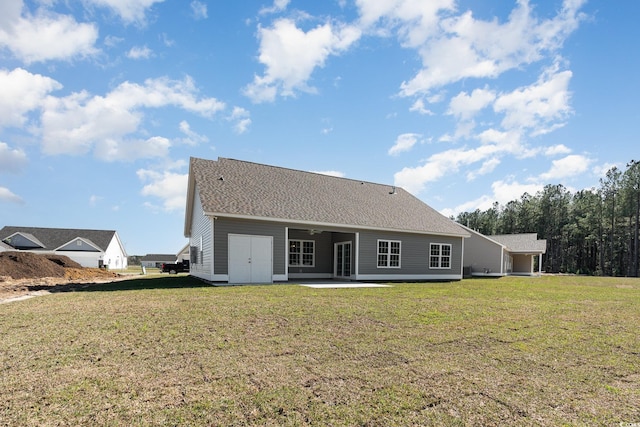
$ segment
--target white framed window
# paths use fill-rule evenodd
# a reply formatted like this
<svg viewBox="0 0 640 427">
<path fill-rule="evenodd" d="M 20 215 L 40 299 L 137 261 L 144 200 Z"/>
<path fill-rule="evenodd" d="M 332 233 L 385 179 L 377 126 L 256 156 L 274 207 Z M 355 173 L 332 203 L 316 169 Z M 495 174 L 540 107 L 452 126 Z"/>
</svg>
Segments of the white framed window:
<svg viewBox="0 0 640 427">
<path fill-rule="evenodd" d="M 377 268 L 401 268 L 401 241 L 387 240 L 377 240 Z"/>
<path fill-rule="evenodd" d="M 430 249 L 429 268 L 434 269 L 451 269 L 451 261 L 452 245 L 450 244 L 430 243 Z"/>
<path fill-rule="evenodd" d="M 289 240 L 289 267 L 315 267 L 315 241 L 311 240 Z"/>
</svg>

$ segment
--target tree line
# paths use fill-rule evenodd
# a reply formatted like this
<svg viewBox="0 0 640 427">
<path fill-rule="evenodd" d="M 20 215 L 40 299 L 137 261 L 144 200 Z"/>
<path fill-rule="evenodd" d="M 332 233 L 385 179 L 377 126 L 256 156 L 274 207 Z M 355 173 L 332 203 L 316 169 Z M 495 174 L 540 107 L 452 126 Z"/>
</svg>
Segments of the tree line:
<svg viewBox="0 0 640 427">
<path fill-rule="evenodd" d="M 624 170 L 613 166 L 599 182 L 599 187 L 577 191 L 573 193 L 560 184 L 548 185 L 534 195 L 524 193 L 519 200 L 510 201 L 504 206 L 497 203 L 485 211 L 462 212 L 453 220 L 485 235 L 523 233 L 538 233 L 538 238 L 547 240 L 546 253 L 543 257 L 542 271 L 553 273 L 571 273 L 595 275 L 639 277 L 640 177 L 640 161 L 631 160 Z"/>
</svg>

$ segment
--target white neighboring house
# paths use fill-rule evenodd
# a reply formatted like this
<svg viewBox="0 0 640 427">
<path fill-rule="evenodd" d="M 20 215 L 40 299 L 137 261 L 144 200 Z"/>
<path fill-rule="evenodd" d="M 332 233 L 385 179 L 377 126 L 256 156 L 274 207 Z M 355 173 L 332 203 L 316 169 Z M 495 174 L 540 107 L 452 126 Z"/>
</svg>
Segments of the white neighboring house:
<svg viewBox="0 0 640 427">
<path fill-rule="evenodd" d="M 190 247 L 188 242 L 180 251 L 177 255 L 177 262 L 180 263 L 191 260 L 190 259 Z"/>
<path fill-rule="evenodd" d="M 161 268 L 164 263 L 172 264 L 176 263 L 176 255 L 172 254 L 147 254 L 141 258 L 141 265 L 148 268 Z"/>
<path fill-rule="evenodd" d="M 128 265 L 127 254 L 117 232 L 112 230 L 94 230 L 6 226 L 0 230 L 0 242 L 7 247 L 0 250 L 21 251 L 44 254 L 64 255 L 77 262 L 84 267 L 105 267 L 111 269 L 126 269 Z"/>
</svg>

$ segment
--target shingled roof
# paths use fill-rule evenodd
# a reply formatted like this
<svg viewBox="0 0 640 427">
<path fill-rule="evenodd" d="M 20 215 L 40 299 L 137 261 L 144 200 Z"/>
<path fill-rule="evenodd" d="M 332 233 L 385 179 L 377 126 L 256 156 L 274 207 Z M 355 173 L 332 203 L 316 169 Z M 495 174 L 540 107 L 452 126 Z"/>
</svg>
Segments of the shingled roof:
<svg viewBox="0 0 640 427">
<path fill-rule="evenodd" d="M 363 181 L 335 177 L 326 175 L 224 158 L 220 158 L 216 161 L 191 157 L 185 231 L 186 236 L 190 233 L 191 209 L 196 188 L 199 194 L 204 212 L 209 215 L 238 217 L 291 222 L 321 226 L 335 226 L 387 230 L 455 236 L 468 236 L 467 232 L 458 225 L 401 188 Z"/>
<path fill-rule="evenodd" d="M 546 253 L 546 240 L 537 240 L 537 233 L 524 233 L 520 234 L 492 235 L 487 237 L 507 247 L 510 252 L 517 253 Z"/>
<path fill-rule="evenodd" d="M 44 250 L 54 250 L 66 244 L 79 237 L 88 241 L 94 244 L 102 251 L 106 251 L 115 233 L 113 230 L 96 230 L 74 229 L 50 228 L 27 227 L 13 226 L 5 226 L 0 231 L 0 241 L 17 233 L 19 233 L 33 240 L 32 237 L 35 238 L 37 243 L 42 244 Z"/>
</svg>

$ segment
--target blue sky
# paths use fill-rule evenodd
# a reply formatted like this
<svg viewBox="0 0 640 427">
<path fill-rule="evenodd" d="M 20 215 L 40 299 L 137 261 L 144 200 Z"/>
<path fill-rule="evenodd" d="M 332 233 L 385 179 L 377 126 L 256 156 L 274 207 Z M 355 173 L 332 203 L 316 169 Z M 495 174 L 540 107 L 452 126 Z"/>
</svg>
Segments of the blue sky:
<svg viewBox="0 0 640 427">
<path fill-rule="evenodd" d="M 182 233 L 189 156 L 211 159 L 226 157 L 401 186 L 447 216 L 520 198 L 525 191 L 534 194 L 546 184 L 562 184 L 573 191 L 596 186 L 608 168 L 639 158 L 640 88 L 637 18 L 640 14 L 640 1 L 377 0 L 276 1 L 133 0 L 30 1 L 4 0 L 0 4 L 0 225 L 116 229 L 130 254 L 175 253 L 187 242 Z"/>
</svg>

